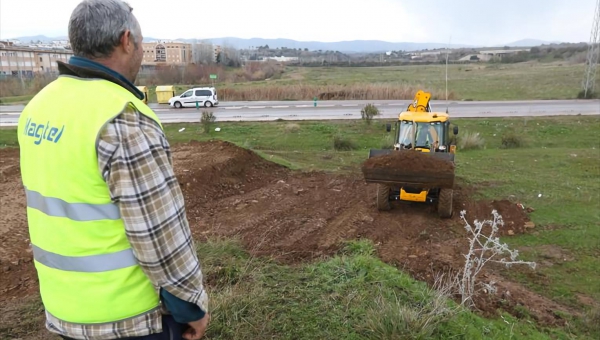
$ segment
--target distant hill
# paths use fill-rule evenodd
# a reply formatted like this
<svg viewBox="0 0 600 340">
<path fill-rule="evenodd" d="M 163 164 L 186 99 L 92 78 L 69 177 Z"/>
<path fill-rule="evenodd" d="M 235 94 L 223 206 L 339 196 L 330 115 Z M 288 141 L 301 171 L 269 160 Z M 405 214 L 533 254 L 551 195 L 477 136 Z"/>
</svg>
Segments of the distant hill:
<svg viewBox="0 0 600 340">
<path fill-rule="evenodd" d="M 338 51 L 346 53 L 374 53 L 399 50 L 410 51 L 445 48 L 449 46 L 445 43 L 434 43 L 391 42 L 376 40 L 361 40 L 330 42 L 306 41 L 300 41 L 289 39 L 273 39 L 253 38 L 247 39 L 232 37 L 224 37 L 220 38 L 200 39 L 175 39 L 180 41 L 191 42 L 211 41 L 213 44 L 222 45 L 227 45 L 237 48 L 248 48 L 268 45 L 271 48 L 278 48 L 284 47 L 291 48 L 315 50 L 323 50 Z M 522 39 L 502 46 L 519 47 L 526 47 L 539 46 L 545 44 L 561 43 L 560 42 L 531 39 Z M 28 36 L 15 38 L 25 43 L 32 41 L 40 41 L 48 43 L 54 40 L 65 40 L 69 38 L 65 36 L 57 37 L 49 37 L 42 35 Z M 470 48 L 475 46 L 460 44 L 450 44 L 450 48 Z M 148 42 L 162 39 L 151 37 L 145 37 L 144 41 Z"/>
<path fill-rule="evenodd" d="M 427 49 L 444 48 L 448 46 L 446 43 L 430 43 L 390 42 L 375 40 L 362 40 L 331 42 L 305 41 L 299 41 L 288 39 L 270 39 L 256 38 L 246 39 L 231 37 L 217 38 L 205 39 L 219 45 L 229 45 L 236 48 L 247 48 L 267 45 L 271 48 L 280 48 L 282 47 L 315 50 L 327 50 L 344 52 L 348 53 L 355 52 L 372 52 L 370 53 L 398 50 L 413 51 Z M 449 45 L 454 48 L 463 47 L 469 47 L 468 45 Z M 179 39 L 191 43 L 194 39 Z"/>
<path fill-rule="evenodd" d="M 546 41 L 534 39 L 523 39 L 507 44 L 506 45 L 506 46 L 515 47 L 529 47 L 540 46 L 546 44 L 546 45 L 553 44 L 559 44 L 562 42 L 556 41 Z"/>
<path fill-rule="evenodd" d="M 11 38 L 11 40 L 14 39 L 18 40 L 22 43 L 28 43 L 32 41 L 37 42 L 37 41 L 41 41 L 43 43 L 50 43 L 55 40 L 68 40 L 68 36 L 52 37 L 48 37 L 44 35 L 37 35 L 35 36 L 27 36 L 15 38 Z"/>
</svg>

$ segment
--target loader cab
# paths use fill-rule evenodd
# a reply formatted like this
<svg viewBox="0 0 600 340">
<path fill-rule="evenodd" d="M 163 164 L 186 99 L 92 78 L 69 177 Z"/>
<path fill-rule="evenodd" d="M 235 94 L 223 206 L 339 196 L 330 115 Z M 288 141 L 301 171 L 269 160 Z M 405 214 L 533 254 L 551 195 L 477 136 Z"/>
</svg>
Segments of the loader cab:
<svg viewBox="0 0 600 340">
<path fill-rule="evenodd" d="M 450 123 L 448 113 L 422 112 L 403 112 L 396 123 L 395 136 L 395 144 L 394 149 L 417 149 L 424 152 L 453 152 L 456 147 L 451 145 L 453 139 L 450 133 Z M 454 125 L 453 134 L 458 135 L 458 127 Z M 391 129 L 391 125 L 386 128 L 389 132 Z"/>
</svg>

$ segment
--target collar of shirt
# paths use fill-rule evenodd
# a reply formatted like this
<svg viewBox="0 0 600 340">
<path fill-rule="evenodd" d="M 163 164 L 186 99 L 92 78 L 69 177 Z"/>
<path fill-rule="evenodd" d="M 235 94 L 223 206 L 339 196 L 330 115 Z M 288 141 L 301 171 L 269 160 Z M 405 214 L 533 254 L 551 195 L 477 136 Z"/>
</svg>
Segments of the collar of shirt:
<svg viewBox="0 0 600 340">
<path fill-rule="evenodd" d="M 124 87 L 134 94 L 138 99 L 143 100 L 145 96 L 134 84 L 121 74 L 97 62 L 83 57 L 75 56 L 70 58 L 68 65 L 59 61 L 59 71 L 63 71 L 60 73 L 69 73 L 73 72 L 80 76 L 82 72 L 85 77 L 90 70 L 93 76 L 100 74 L 106 79 L 114 82 Z M 69 71 L 60 68 L 64 65 Z"/>
</svg>

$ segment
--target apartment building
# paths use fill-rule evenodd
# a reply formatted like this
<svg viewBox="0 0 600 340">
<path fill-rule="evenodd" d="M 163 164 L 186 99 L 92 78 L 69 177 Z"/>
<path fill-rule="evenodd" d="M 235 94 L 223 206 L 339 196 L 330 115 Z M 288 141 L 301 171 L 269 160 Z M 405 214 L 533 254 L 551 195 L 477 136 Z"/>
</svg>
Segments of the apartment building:
<svg viewBox="0 0 600 340">
<path fill-rule="evenodd" d="M 69 58 L 73 55 L 73 51 L 64 48 L 60 49 L 49 48 L 29 47 L 14 45 L 12 42 L 0 41 L 0 75 L 18 75 L 31 76 L 35 73 L 45 73 L 58 74 L 57 61 L 68 62 Z"/>
<path fill-rule="evenodd" d="M 169 41 L 157 41 L 155 42 L 151 42 L 143 43 L 144 55 L 142 65 L 147 66 L 154 66 L 163 64 L 176 65 L 185 65 L 193 62 L 192 49 L 192 45 L 188 43 Z"/>
</svg>

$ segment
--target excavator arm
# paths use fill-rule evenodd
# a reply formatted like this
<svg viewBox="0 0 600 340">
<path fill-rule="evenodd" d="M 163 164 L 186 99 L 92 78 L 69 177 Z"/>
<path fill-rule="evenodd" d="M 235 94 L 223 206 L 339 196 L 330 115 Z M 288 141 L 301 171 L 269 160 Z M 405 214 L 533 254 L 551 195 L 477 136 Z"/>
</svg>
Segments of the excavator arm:
<svg viewBox="0 0 600 340">
<path fill-rule="evenodd" d="M 429 92 L 425 92 L 421 90 L 419 90 L 416 94 L 413 102 L 408 106 L 407 111 L 412 112 L 431 112 L 430 101 L 431 95 Z"/>
</svg>

